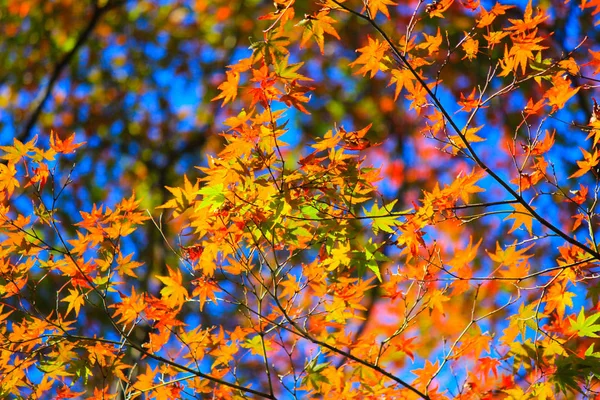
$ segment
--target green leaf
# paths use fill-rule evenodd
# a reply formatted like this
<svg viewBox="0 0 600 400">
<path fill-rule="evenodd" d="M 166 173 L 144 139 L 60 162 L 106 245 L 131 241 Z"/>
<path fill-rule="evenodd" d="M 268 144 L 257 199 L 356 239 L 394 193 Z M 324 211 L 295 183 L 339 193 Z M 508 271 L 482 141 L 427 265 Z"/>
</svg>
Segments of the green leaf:
<svg viewBox="0 0 600 400">
<path fill-rule="evenodd" d="M 216 184 L 218 185 L 204 187 L 196 193 L 204 196 L 202 201 L 197 208 L 200 209 L 209 206 L 211 210 L 217 209 L 225 202 L 226 198 L 223 192 L 224 187 L 223 184 Z"/>
<path fill-rule="evenodd" d="M 593 337 L 595 338 L 600 337 L 596 332 L 600 332 L 600 324 L 594 324 L 600 317 L 600 313 L 597 313 L 585 319 L 584 311 L 583 306 L 575 322 L 571 321 L 571 325 L 572 329 L 576 330 L 580 337 Z"/>
<path fill-rule="evenodd" d="M 585 354 L 586 357 L 591 357 L 600 358 L 600 352 L 594 352 L 594 343 L 592 343 L 586 351 Z"/>
<path fill-rule="evenodd" d="M 306 376 L 303 380 L 303 384 L 309 382 L 314 388 L 318 390 L 320 386 L 320 383 L 329 383 L 329 381 L 326 377 L 322 375 L 322 371 L 326 369 L 329 365 L 329 363 L 319 363 L 318 365 L 316 359 L 312 359 L 305 368 L 306 372 Z"/>
<path fill-rule="evenodd" d="M 392 212 L 392 210 L 397 201 L 397 199 L 379 209 L 377 202 L 374 202 L 372 209 L 369 211 L 363 208 L 365 216 L 372 218 L 373 230 L 376 234 L 379 230 L 389 233 L 394 233 L 394 229 L 391 227 L 395 227 L 398 223 L 397 215 L 390 215 Z"/>
<path fill-rule="evenodd" d="M 364 247 L 362 251 L 354 251 L 352 257 L 353 261 L 357 263 L 357 267 L 359 275 L 363 274 L 367 268 L 373 272 L 380 282 L 382 281 L 379 265 L 379 263 L 391 260 L 381 251 L 381 244 L 373 243 L 372 239 L 371 237 Z"/>
</svg>

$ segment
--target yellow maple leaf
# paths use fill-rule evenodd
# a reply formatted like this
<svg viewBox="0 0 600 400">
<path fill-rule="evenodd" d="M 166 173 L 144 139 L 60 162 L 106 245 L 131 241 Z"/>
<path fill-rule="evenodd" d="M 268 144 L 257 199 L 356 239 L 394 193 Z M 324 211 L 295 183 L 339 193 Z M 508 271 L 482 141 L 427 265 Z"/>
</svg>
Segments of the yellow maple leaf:
<svg viewBox="0 0 600 400">
<path fill-rule="evenodd" d="M 188 297 L 188 292 L 186 288 L 182 286 L 182 276 L 180 271 L 171 269 L 167 264 L 167 267 L 169 274 L 168 276 L 156 276 L 165 286 L 160 292 L 165 302 L 169 305 L 178 308 L 182 306 L 184 302 Z"/>
<path fill-rule="evenodd" d="M 398 5 L 396 3 L 390 0 L 370 0 L 364 3 L 368 6 L 369 14 L 370 12 L 370 17 L 374 19 L 377 15 L 378 11 L 385 15 L 389 20 L 390 16 L 388 6 Z M 363 11 L 364 13 L 364 8 Z"/>
<path fill-rule="evenodd" d="M 75 311 L 75 316 L 77 317 L 80 311 L 81 307 L 85 301 L 84 295 L 75 289 L 69 289 L 69 295 L 60 301 L 68 303 L 68 307 L 66 312 L 65 317 L 73 310 Z"/>
<path fill-rule="evenodd" d="M 378 71 L 385 71 L 389 69 L 385 64 L 381 63 L 389 48 L 388 42 L 383 41 L 381 42 L 377 39 L 372 39 L 369 35 L 367 45 L 355 51 L 362 54 L 353 62 L 349 64 L 352 67 L 356 65 L 362 65 L 362 67 L 355 73 L 365 75 L 369 72 L 371 78 L 375 76 Z"/>
<path fill-rule="evenodd" d="M 222 92 L 215 97 L 210 100 L 215 101 L 221 99 L 223 99 L 222 107 L 229 102 L 234 100 L 237 96 L 238 87 L 240 78 L 240 74 L 235 71 L 226 71 L 226 80 L 217 87 Z"/>
<path fill-rule="evenodd" d="M 532 224 L 533 220 L 531 215 L 524 205 L 518 203 L 513 205 L 514 211 L 508 216 L 503 220 L 514 219 L 514 222 L 512 227 L 508 233 L 512 233 L 514 231 L 522 225 L 526 225 L 525 226 L 529 234 L 532 235 Z M 534 210 L 536 208 L 530 207 Z"/>
</svg>

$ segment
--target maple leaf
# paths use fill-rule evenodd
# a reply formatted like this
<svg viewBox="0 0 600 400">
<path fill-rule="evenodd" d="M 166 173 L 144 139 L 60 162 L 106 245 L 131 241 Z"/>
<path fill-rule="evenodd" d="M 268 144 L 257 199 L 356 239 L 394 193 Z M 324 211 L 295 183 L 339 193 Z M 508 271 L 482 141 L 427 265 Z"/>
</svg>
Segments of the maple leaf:
<svg viewBox="0 0 600 400">
<path fill-rule="evenodd" d="M 524 32 L 527 30 L 534 30 L 538 25 L 550 17 L 543 13 L 540 8 L 537 8 L 538 14 L 534 17 L 532 17 L 533 13 L 532 4 L 532 0 L 529 0 L 525 10 L 523 19 L 507 19 L 514 25 L 506 29 L 520 32 Z"/>
<path fill-rule="evenodd" d="M 20 161 L 24 158 L 30 158 L 30 152 L 34 151 L 38 136 L 37 135 L 28 142 L 24 143 L 17 139 L 18 138 L 13 138 L 13 146 L 0 146 L 0 150 L 1 150 L 5 153 L 0 158 L 6 160 L 11 164 L 15 164 Z"/>
<path fill-rule="evenodd" d="M 180 308 L 187 299 L 188 297 L 188 291 L 182 284 L 182 276 L 180 271 L 171 269 L 167 264 L 169 276 L 156 276 L 165 286 L 160 292 L 165 302 L 170 306 L 174 308 Z"/>
<path fill-rule="evenodd" d="M 468 58 L 470 62 L 471 61 L 476 57 L 479 51 L 479 41 L 474 39 L 472 38 L 474 37 L 469 36 L 464 42 L 462 45 L 463 50 L 465 51 L 465 55 L 462 59 Z M 467 35 L 466 32 L 465 35 Z"/>
<path fill-rule="evenodd" d="M 525 105 L 524 111 L 528 116 L 531 115 L 538 115 L 545 105 L 545 99 L 541 99 L 534 104 L 532 99 L 531 97 L 528 101 L 526 107 Z"/>
<path fill-rule="evenodd" d="M 461 0 L 461 3 L 463 6 L 471 11 L 475 11 L 476 9 L 480 7 L 480 1 L 478 0 Z"/>
<path fill-rule="evenodd" d="M 77 317 L 80 311 L 81 306 L 85 303 L 85 299 L 84 294 L 75 289 L 69 289 L 69 295 L 65 297 L 61 301 L 69 303 L 66 311 L 65 318 L 72 310 L 75 311 L 75 317 Z"/>
<path fill-rule="evenodd" d="M 284 289 L 279 292 L 279 297 L 282 298 L 288 296 L 290 299 L 300 291 L 300 286 L 298 281 L 296 277 L 292 275 L 282 282 L 278 285 Z"/>
<path fill-rule="evenodd" d="M 555 141 L 555 130 L 550 135 L 548 131 L 545 131 L 543 140 L 536 140 L 532 145 L 528 146 L 523 146 L 527 153 L 536 156 L 540 156 L 547 153 L 554 145 Z"/>
<path fill-rule="evenodd" d="M 365 75 L 369 72 L 371 78 L 375 76 L 378 71 L 386 71 L 389 69 L 382 61 L 389 49 L 389 45 L 386 41 L 381 42 L 377 39 L 373 39 L 368 35 L 368 45 L 356 50 L 361 54 L 355 61 L 349 64 L 352 68 L 357 65 L 363 65 L 356 73 Z"/>
<path fill-rule="evenodd" d="M 448 136 L 448 142 L 444 148 L 445 149 L 450 148 L 451 153 L 457 155 L 461 150 L 466 148 L 465 140 L 469 143 L 473 143 L 485 141 L 485 139 L 476 134 L 485 126 L 483 125 L 476 127 L 465 127 L 462 132 L 462 137 L 457 134 Z"/>
<path fill-rule="evenodd" d="M 476 367 L 476 371 L 480 373 L 484 379 L 488 377 L 491 372 L 496 379 L 498 376 L 497 369 L 501 364 L 500 360 L 490 357 L 478 358 L 478 362 Z"/>
<path fill-rule="evenodd" d="M 41 163 L 38 168 L 32 166 L 33 175 L 29 181 L 25 186 L 25 188 L 33 185 L 39 182 L 38 190 L 42 190 L 44 187 L 50 174 L 50 172 L 47 163 Z"/>
<path fill-rule="evenodd" d="M 406 338 L 402 336 L 398 336 L 400 337 L 395 338 L 392 345 L 399 351 L 405 354 L 414 362 L 414 351 L 418 348 L 417 343 L 413 343 L 418 337 L 414 337 Z"/>
<path fill-rule="evenodd" d="M 132 261 L 133 253 L 130 254 L 124 257 L 120 252 L 117 259 L 117 271 L 125 275 L 137 278 L 136 274 L 133 270 L 145 264 L 141 262 Z"/>
<path fill-rule="evenodd" d="M 444 294 L 444 291 L 435 289 L 430 295 L 428 303 L 429 310 L 436 310 L 443 314 L 444 310 L 443 303 L 452 299 Z"/>
<path fill-rule="evenodd" d="M 526 225 L 525 226 L 529 234 L 532 235 L 532 226 L 533 218 L 529 212 L 524 205 L 518 203 L 510 205 L 513 207 L 514 211 L 508 216 L 503 220 L 514 219 L 513 225 L 508 233 L 512 233 L 514 231 L 522 225 Z M 535 210 L 532 206 L 531 208 Z"/>
<path fill-rule="evenodd" d="M 75 135 L 74 133 L 69 136 L 65 139 L 61 140 L 57 133 L 52 129 L 50 139 L 50 145 L 52 149 L 58 153 L 66 154 L 75 152 L 74 151 L 78 148 L 85 144 L 87 142 L 74 143 Z"/>
<path fill-rule="evenodd" d="M 337 134 L 334 135 L 332 130 L 329 130 L 323 137 L 322 139 L 316 139 L 318 142 L 310 146 L 314 148 L 318 151 L 328 150 L 333 148 L 342 140 L 341 135 Z"/>
<path fill-rule="evenodd" d="M 415 78 L 411 71 L 407 69 L 400 69 L 394 68 L 391 73 L 391 78 L 388 86 L 395 84 L 395 93 L 394 100 L 397 100 L 398 96 L 404 87 L 407 91 L 411 92 L 415 90 Z"/>
<path fill-rule="evenodd" d="M 584 156 L 584 161 L 576 161 L 579 168 L 576 172 L 568 178 L 573 178 L 582 176 L 591 170 L 593 170 L 598 164 L 600 160 L 597 148 L 593 153 L 588 152 L 580 147 L 580 149 Z"/>
<path fill-rule="evenodd" d="M 52 387 L 54 385 L 55 381 L 55 380 L 50 378 L 48 375 L 44 375 L 44 376 L 41 381 L 41 382 L 36 385 L 35 390 L 34 397 L 37 398 L 43 398 Z"/>
<path fill-rule="evenodd" d="M 478 249 L 482 241 L 482 238 L 473 247 L 472 238 L 471 236 L 468 244 L 464 249 L 456 249 L 453 258 L 447 264 L 455 268 L 461 268 L 462 266 L 470 264 L 474 260 L 478 253 Z"/>
<path fill-rule="evenodd" d="M 149 365 L 151 364 L 146 364 L 146 371 L 143 373 L 139 373 L 136 377 L 136 379 L 132 387 L 143 392 L 147 391 L 155 386 L 154 381 L 158 372 L 159 372 L 158 366 L 155 370 Z"/>
<path fill-rule="evenodd" d="M 146 304 L 144 300 L 144 296 L 137 294 L 134 286 L 131 287 L 131 293 L 129 297 L 119 292 L 122 302 L 110 306 L 116 308 L 114 318 L 120 316 L 120 319 L 116 321 L 117 325 L 123 323 L 127 325 L 137 320 L 141 313 L 145 310 Z"/>
<path fill-rule="evenodd" d="M 312 79 L 306 76 L 302 75 L 297 72 L 304 64 L 303 62 L 289 64 L 289 55 L 280 59 L 276 60 L 274 67 L 276 75 L 281 78 L 292 81 L 293 80 L 312 81 Z"/>
<path fill-rule="evenodd" d="M 222 365 L 227 366 L 234 359 L 234 355 L 239 351 L 239 347 L 234 341 L 228 345 L 222 344 L 209 353 L 215 357 L 215 359 L 211 367 L 211 368 L 215 368 L 217 366 Z"/>
<path fill-rule="evenodd" d="M 0 163 L 0 193 L 5 190 L 9 198 L 13 193 L 15 188 L 20 186 L 18 179 L 14 178 L 17 172 L 14 164 L 12 163 L 4 164 Z"/>
<path fill-rule="evenodd" d="M 476 27 L 481 28 L 491 25 L 496 18 L 501 15 L 504 15 L 506 10 L 516 7 L 513 5 L 502 5 L 498 2 L 493 6 L 492 11 L 488 12 L 482 7 L 481 15 Z"/>
<path fill-rule="evenodd" d="M 304 19 L 297 24 L 304 27 L 300 44 L 301 49 L 311 37 L 314 37 L 322 54 L 324 54 L 324 34 L 326 33 L 340 40 L 338 33 L 332 25 L 336 21 L 328 15 L 330 11 L 326 10 L 320 10 L 317 14 L 309 15 L 305 15 Z"/>
<path fill-rule="evenodd" d="M 575 294 L 566 290 L 564 283 L 554 283 L 549 287 L 546 297 L 546 306 L 543 312 L 548 314 L 554 311 L 556 311 L 559 319 L 563 320 L 565 311 L 567 306 L 572 308 L 573 302 L 572 298 L 575 297 Z"/>
<path fill-rule="evenodd" d="M 562 109 L 568 100 L 576 94 L 577 94 L 581 87 L 571 88 L 571 83 L 570 79 L 565 79 L 561 73 L 557 73 L 552 79 L 553 87 L 547 90 L 544 97 L 548 100 L 548 105 L 552 106 L 553 110 Z"/>
<path fill-rule="evenodd" d="M 388 6 L 393 6 L 398 4 L 390 0 L 368 0 L 363 3 L 368 7 L 370 18 L 375 19 L 379 11 L 386 16 L 389 20 L 390 16 Z M 365 8 L 361 11 L 364 12 Z"/>
<path fill-rule="evenodd" d="M 493 49 L 496 45 L 501 43 L 502 39 L 509 35 L 511 33 L 504 31 L 492 31 L 494 32 L 490 32 L 486 35 L 482 36 L 487 40 L 488 44 L 488 48 Z"/>
<path fill-rule="evenodd" d="M 579 205 L 583 204 L 586 200 L 588 195 L 589 189 L 588 187 L 580 183 L 579 188 L 578 190 L 572 190 L 571 193 L 574 196 L 570 198 L 573 201 L 577 204 Z"/>
<path fill-rule="evenodd" d="M 436 35 L 430 35 L 423 33 L 425 40 L 426 41 L 416 46 L 417 49 L 427 49 L 430 56 L 435 53 L 439 51 L 439 48 L 442 42 L 442 38 L 439 26 Z"/>
<path fill-rule="evenodd" d="M 242 344 L 242 347 L 250 349 L 251 354 L 258 355 L 266 357 L 265 351 L 272 351 L 274 348 L 271 341 L 265 338 L 261 335 L 257 335 L 247 340 Z"/>
<path fill-rule="evenodd" d="M 346 131 L 343 127 L 339 127 L 338 131 L 342 138 L 344 142 L 343 148 L 349 150 L 355 150 L 359 151 L 371 147 L 371 142 L 364 137 L 371 127 L 372 123 L 363 128 L 356 131 Z"/>
<path fill-rule="evenodd" d="M 584 312 L 584 308 L 582 307 L 578 316 L 576 321 L 570 320 L 571 325 L 571 329 L 577 332 L 580 337 L 591 337 L 595 338 L 600 337 L 597 332 L 600 332 L 600 324 L 596 324 L 596 322 L 600 317 L 600 313 L 597 313 L 586 318 Z"/>
<path fill-rule="evenodd" d="M 286 85 L 286 94 L 281 96 L 279 100 L 285 103 L 286 105 L 295 107 L 302 112 L 310 116 L 310 112 L 307 111 L 303 104 L 308 102 L 310 100 L 310 96 L 304 95 L 315 88 L 311 87 L 305 86 L 298 84 L 295 79 L 288 85 Z"/>
<path fill-rule="evenodd" d="M 527 66 L 529 62 L 535 60 L 533 52 L 543 50 L 549 47 L 538 44 L 545 39 L 541 37 L 537 37 L 537 31 L 534 31 L 526 35 L 512 36 L 513 44 L 507 56 L 512 59 L 510 62 L 515 73 L 520 66 L 521 68 L 522 74 L 525 75 Z"/>
<path fill-rule="evenodd" d="M 289 37 L 285 36 L 285 31 L 281 29 L 275 29 L 267 32 L 265 36 L 265 40 L 254 42 L 249 48 L 253 50 L 253 54 L 250 60 L 250 66 L 258 61 L 262 63 L 264 67 L 270 66 L 278 59 L 287 55 L 288 55 L 289 51 L 287 47 L 290 43 Z"/>
<path fill-rule="evenodd" d="M 423 368 L 419 369 L 411 370 L 411 374 L 412 373 L 417 376 L 413 383 L 417 387 L 423 386 L 428 383 L 431 378 L 436 374 L 439 368 L 439 360 L 434 365 L 427 359 Z"/>
<path fill-rule="evenodd" d="M 463 107 L 459 111 L 471 112 L 473 109 L 477 108 L 480 104 L 480 99 L 475 97 L 476 92 L 476 88 L 473 88 L 471 92 L 466 98 L 461 91 L 459 100 L 457 103 Z M 487 108 L 487 106 L 483 106 L 480 108 Z"/>
<path fill-rule="evenodd" d="M 202 312 L 205 303 L 209 300 L 216 305 L 217 301 L 216 292 L 219 290 L 217 285 L 209 278 L 205 277 L 201 277 L 192 281 L 192 284 L 196 286 L 192 293 L 192 297 L 198 296 L 199 306 L 199 310 Z"/>
<path fill-rule="evenodd" d="M 431 18 L 435 17 L 444 18 L 443 13 L 448 10 L 451 5 L 453 4 L 454 0 L 439 0 L 433 2 L 426 7 L 425 11 L 429 16 Z"/>
<path fill-rule="evenodd" d="M 588 49 L 588 51 L 592 57 L 592 61 L 591 59 L 588 63 L 586 63 L 581 66 L 591 66 L 594 68 L 594 72 L 593 72 L 596 76 L 600 71 L 600 51 L 594 51 L 590 49 Z M 600 1 L 598 5 L 598 6 L 600 10 Z"/>
<path fill-rule="evenodd" d="M 184 173 L 184 183 L 183 188 L 179 187 L 174 187 L 164 186 L 175 198 L 167 201 L 167 202 L 157 207 L 158 208 L 163 208 L 174 209 L 176 210 L 174 214 L 176 217 L 185 212 L 191 205 L 197 197 L 199 190 L 199 181 L 197 180 L 193 186 L 186 175 Z"/>
<path fill-rule="evenodd" d="M 591 8 L 595 7 L 595 9 L 592 13 L 592 15 L 597 15 L 600 11 L 600 1 L 598 0 L 582 0 L 580 6 L 581 10 L 583 10 L 587 8 Z M 598 25 L 598 22 L 596 22 L 595 25 Z"/>
<path fill-rule="evenodd" d="M 600 141 L 600 120 L 597 119 L 590 124 L 591 128 L 586 140 L 590 139 L 593 135 L 593 146 L 596 147 L 596 146 Z M 595 114 L 590 118 L 596 118 Z"/>
<path fill-rule="evenodd" d="M 226 71 L 226 77 L 225 81 L 218 86 L 218 90 L 222 92 L 210 100 L 215 101 L 220 99 L 224 99 L 223 100 L 221 107 L 230 102 L 236 99 L 237 95 L 240 76 L 238 72 L 229 70 L 231 71 Z"/>
<path fill-rule="evenodd" d="M 395 233 L 394 227 L 399 224 L 398 217 L 392 213 L 393 208 L 397 201 L 398 200 L 393 200 L 392 202 L 380 208 L 378 206 L 377 202 L 374 202 L 371 210 L 369 211 L 363 208 L 363 213 L 364 211 L 366 217 L 372 218 L 373 229 L 376 234 L 380 230 L 389 233 Z"/>
</svg>

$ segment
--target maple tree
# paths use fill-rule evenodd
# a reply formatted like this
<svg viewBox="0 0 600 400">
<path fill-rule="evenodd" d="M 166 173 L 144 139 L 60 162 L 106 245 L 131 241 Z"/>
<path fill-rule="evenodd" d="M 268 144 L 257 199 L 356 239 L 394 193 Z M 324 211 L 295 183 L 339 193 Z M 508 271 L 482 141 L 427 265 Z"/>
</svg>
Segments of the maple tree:
<svg viewBox="0 0 600 400">
<path fill-rule="evenodd" d="M 11 398 L 374 398 L 443 399 L 596 397 L 600 394 L 598 218 L 600 111 L 593 97 L 600 68 L 600 50 L 593 41 L 600 9 L 598 1 L 553 1 L 515 5 L 465 0 L 395 2 L 390 0 L 258 1 L 124 2 L 110 0 L 93 3 L 19 1 L 5 7 L 7 86 L 0 99 L 6 109 L 0 159 L 0 396 Z M 201 95 L 193 98 L 195 116 L 177 99 L 192 80 L 202 83 Z"/>
</svg>

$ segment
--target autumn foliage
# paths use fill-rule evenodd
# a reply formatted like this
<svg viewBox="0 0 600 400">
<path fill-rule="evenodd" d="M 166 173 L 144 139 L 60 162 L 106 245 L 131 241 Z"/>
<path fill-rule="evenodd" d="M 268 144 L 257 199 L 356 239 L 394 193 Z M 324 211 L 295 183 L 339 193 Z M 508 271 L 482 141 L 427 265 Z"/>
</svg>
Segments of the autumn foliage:
<svg viewBox="0 0 600 400">
<path fill-rule="evenodd" d="M 47 89 L 29 108 L 22 97 L 0 99 L 23 125 L 2 131 L 0 174 L 0 398 L 178 399 L 182 398 L 491 399 L 595 398 L 600 395 L 600 266 L 598 196 L 600 189 L 600 108 L 594 99 L 600 65 L 598 1 L 561 0 L 509 5 L 475 0 L 398 1 L 384 0 L 340 0 L 255 2 L 198 0 L 186 5 L 144 1 L 136 5 L 108 0 L 89 9 L 72 3 L 79 36 L 65 28 L 61 47 L 41 39 L 40 46 L 57 51 Z M 46 14 L 65 12 L 60 5 L 24 1 L 7 7 L 6 37 L 17 38 Z M 175 114 L 169 104 L 181 101 L 166 86 L 201 78 L 202 94 L 193 117 L 188 108 Z M 40 77 L 42 56 L 31 52 L 31 76 Z M 126 112 L 103 113 L 94 97 L 108 107 L 116 101 Z M 111 80 L 135 70 L 125 90 Z M 151 57 L 137 42 L 157 37 Z M 96 54 L 112 47 L 110 68 Z M 9 80 L 11 85 L 29 94 L 32 84 Z M 166 69 L 154 77 L 146 65 Z M 203 51 L 207 60 L 190 63 Z M 166 74 L 171 79 L 166 85 L 156 84 Z M 133 25 L 130 37 L 122 25 Z"/>
</svg>

